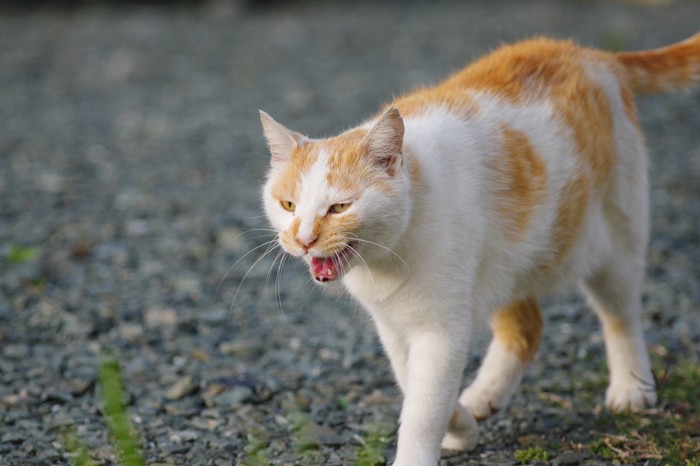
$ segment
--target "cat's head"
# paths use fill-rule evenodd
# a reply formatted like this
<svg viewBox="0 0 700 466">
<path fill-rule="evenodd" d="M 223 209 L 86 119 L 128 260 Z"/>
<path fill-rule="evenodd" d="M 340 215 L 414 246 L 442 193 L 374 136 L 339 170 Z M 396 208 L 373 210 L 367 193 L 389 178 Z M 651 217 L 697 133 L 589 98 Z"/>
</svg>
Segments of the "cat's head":
<svg viewBox="0 0 700 466">
<path fill-rule="evenodd" d="M 331 138 L 313 140 L 286 128 L 261 111 L 261 121 L 271 155 L 271 162 L 263 193 L 264 204 L 267 217 L 278 234 L 279 243 L 286 252 L 307 262 L 313 277 L 320 282 L 336 280 L 356 266 L 365 267 L 370 263 L 392 254 L 391 250 L 405 231 L 410 216 L 409 179 L 404 166 L 403 144 L 404 126 L 399 110 L 391 108 L 372 123 Z"/>
</svg>

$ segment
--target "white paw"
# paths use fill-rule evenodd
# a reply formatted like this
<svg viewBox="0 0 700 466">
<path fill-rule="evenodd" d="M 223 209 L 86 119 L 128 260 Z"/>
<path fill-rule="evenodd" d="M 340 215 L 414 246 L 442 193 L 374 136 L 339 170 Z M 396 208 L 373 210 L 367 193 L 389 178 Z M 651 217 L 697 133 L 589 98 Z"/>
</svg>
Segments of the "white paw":
<svg viewBox="0 0 700 466">
<path fill-rule="evenodd" d="M 627 378 L 623 380 L 615 381 L 611 383 L 606 392 L 606 407 L 614 412 L 637 411 L 644 409 L 653 407 L 656 403 L 657 398 L 654 384 L 649 376 L 650 382 L 646 382 L 635 378 Z"/>
<path fill-rule="evenodd" d="M 473 384 L 462 392 L 459 401 L 460 404 L 468 409 L 477 421 L 481 421 L 491 416 L 501 410 L 507 402 L 510 394 L 496 386 L 488 387 L 479 386 Z"/>
<path fill-rule="evenodd" d="M 473 415 L 463 407 L 459 403 L 456 407 L 441 445 L 443 449 L 456 450 L 470 450 L 474 448 L 478 441 L 479 427 Z"/>
</svg>

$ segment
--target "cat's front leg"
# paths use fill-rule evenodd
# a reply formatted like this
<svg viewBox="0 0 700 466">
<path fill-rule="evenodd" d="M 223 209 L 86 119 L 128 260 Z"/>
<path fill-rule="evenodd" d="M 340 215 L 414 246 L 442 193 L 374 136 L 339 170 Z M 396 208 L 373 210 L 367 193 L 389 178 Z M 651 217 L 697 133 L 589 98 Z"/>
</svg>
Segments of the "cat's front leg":
<svg viewBox="0 0 700 466">
<path fill-rule="evenodd" d="M 435 466 L 440 456 L 441 443 L 455 408 L 460 383 L 467 356 L 467 338 L 452 331 L 443 329 L 417 332 L 408 338 L 407 380 L 398 437 L 397 456 L 393 466 Z M 469 433 L 475 440 L 478 434 L 478 427 L 474 420 L 471 424 L 475 430 Z M 463 415 L 472 416 L 465 410 Z"/>
<path fill-rule="evenodd" d="M 403 394 L 405 393 L 408 380 L 408 343 L 404 335 L 399 332 L 389 323 L 376 318 L 375 322 L 378 334 L 391 364 L 397 383 Z"/>
</svg>

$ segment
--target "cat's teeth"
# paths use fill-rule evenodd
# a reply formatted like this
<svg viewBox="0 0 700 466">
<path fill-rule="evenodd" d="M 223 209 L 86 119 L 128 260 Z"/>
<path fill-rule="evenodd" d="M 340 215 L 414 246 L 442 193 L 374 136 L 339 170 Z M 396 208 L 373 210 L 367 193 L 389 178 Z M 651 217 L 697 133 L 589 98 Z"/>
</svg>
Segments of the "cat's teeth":
<svg viewBox="0 0 700 466">
<path fill-rule="evenodd" d="M 333 270 L 332 269 L 328 269 L 327 271 L 327 275 L 330 276 L 334 275 L 333 274 Z"/>
</svg>

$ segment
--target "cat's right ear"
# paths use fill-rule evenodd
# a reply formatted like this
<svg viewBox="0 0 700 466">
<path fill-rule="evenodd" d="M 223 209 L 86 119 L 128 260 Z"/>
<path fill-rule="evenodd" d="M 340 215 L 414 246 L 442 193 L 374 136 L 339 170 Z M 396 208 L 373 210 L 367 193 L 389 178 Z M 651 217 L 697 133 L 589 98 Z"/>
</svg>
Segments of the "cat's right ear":
<svg viewBox="0 0 700 466">
<path fill-rule="evenodd" d="M 284 162 L 288 159 L 295 148 L 303 145 L 306 140 L 304 136 L 299 133 L 290 130 L 276 121 L 264 111 L 259 110 L 263 130 L 272 158 L 271 160 L 273 164 Z"/>
<path fill-rule="evenodd" d="M 403 163 L 402 156 L 402 152 L 404 132 L 404 123 L 401 115 L 398 109 L 392 107 L 382 114 L 374 125 L 369 131 L 364 139 L 368 152 L 374 160 L 377 165 L 383 167 L 390 176 L 394 176 Z"/>
</svg>

